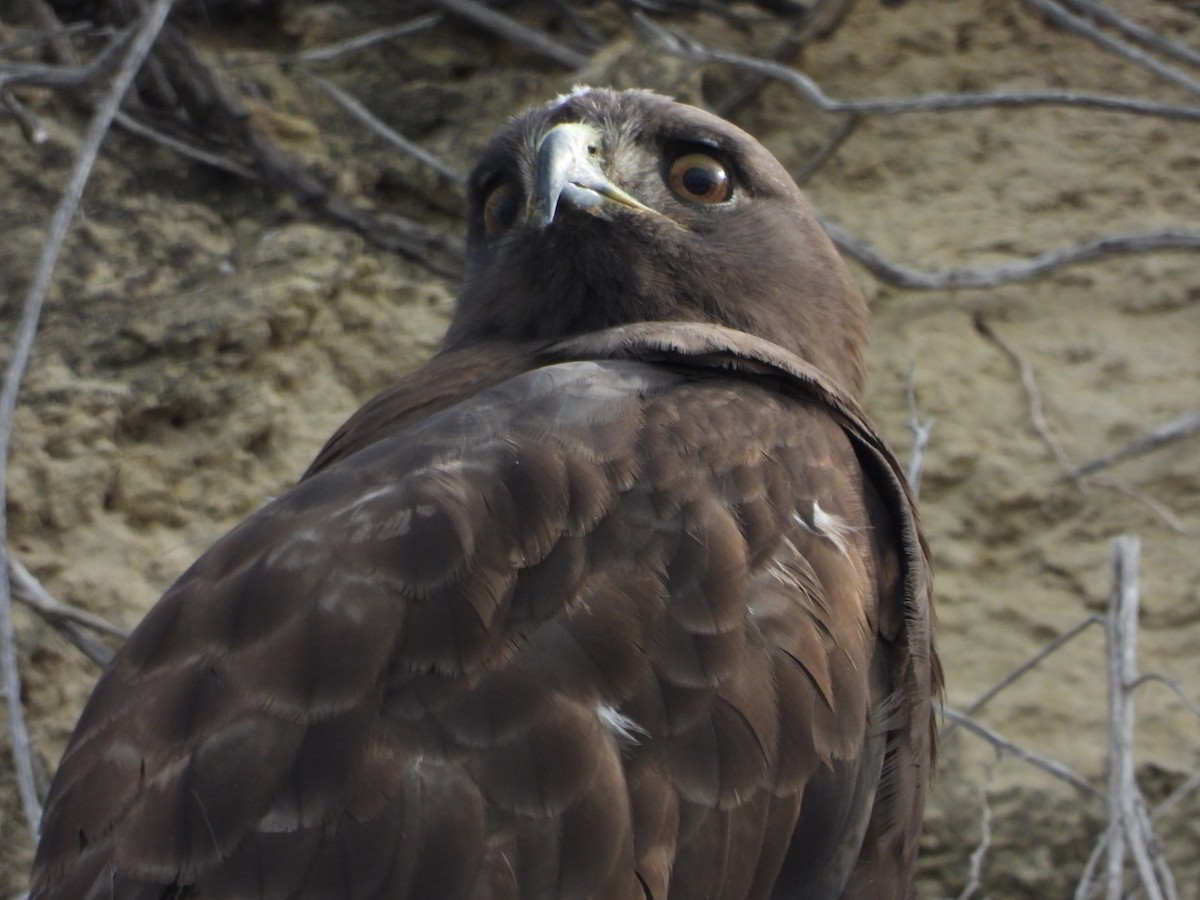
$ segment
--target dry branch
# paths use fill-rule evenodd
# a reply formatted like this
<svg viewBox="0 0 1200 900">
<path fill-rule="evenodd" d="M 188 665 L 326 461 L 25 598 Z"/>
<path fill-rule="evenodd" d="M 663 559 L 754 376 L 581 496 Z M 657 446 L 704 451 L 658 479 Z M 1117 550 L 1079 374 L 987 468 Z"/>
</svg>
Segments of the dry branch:
<svg viewBox="0 0 1200 900">
<path fill-rule="evenodd" d="M 1152 29 L 1148 28 L 1093 0 L 1068 0 L 1069 5 L 1075 7 L 1094 21 L 1113 28 L 1128 37 L 1162 54 L 1194 66 L 1200 67 L 1200 52 L 1174 41 L 1168 39 Z"/>
<path fill-rule="evenodd" d="M 551 38 L 547 35 L 525 25 L 474 0 L 434 0 L 435 4 L 447 12 L 465 19 L 514 43 L 555 61 L 569 69 L 578 70 L 587 65 L 589 57 Z"/>
<path fill-rule="evenodd" d="M 343 109 L 401 153 L 412 157 L 441 175 L 459 185 L 465 184 L 466 179 L 463 174 L 423 147 L 401 135 L 377 117 L 355 98 L 327 79 L 306 71 L 305 74 L 329 97 Z"/>
<path fill-rule="evenodd" d="M 793 174 L 794 180 L 800 185 L 807 183 L 842 147 L 854 134 L 865 119 L 858 115 L 852 115 L 844 118 L 824 145 L 805 162 L 797 172 Z"/>
<path fill-rule="evenodd" d="M 1012 671 L 978 698 L 962 712 L 963 716 L 972 717 L 997 695 L 1038 666 L 1044 660 L 1090 627 L 1104 622 L 1104 616 L 1092 615 L 1052 641 Z M 941 737 L 945 741 L 954 731 L 956 724 L 952 722 L 950 726 L 943 728 Z"/>
<path fill-rule="evenodd" d="M 1103 795 L 1085 779 L 1066 766 L 1027 749 L 1005 738 L 993 730 L 960 712 L 946 706 L 943 710 L 945 718 L 971 732 L 988 742 L 997 750 L 1008 754 L 1046 772 L 1055 778 L 1073 787 L 1085 795 L 1098 799 L 1103 799 Z"/>
<path fill-rule="evenodd" d="M 1069 471 L 1060 476 L 1059 481 L 1075 481 L 1130 457 L 1156 448 L 1186 436 L 1200 432 L 1200 410 L 1195 410 L 1158 427 L 1132 441 L 1113 453 L 1093 460 Z"/>
<path fill-rule="evenodd" d="M 325 62 L 345 54 L 359 51 L 375 44 L 435 27 L 444 21 L 444 15 L 435 13 L 422 16 L 401 24 L 372 30 L 338 42 L 315 48 L 296 54 L 288 59 L 300 62 Z"/>
<path fill-rule="evenodd" d="M 908 426 L 913 435 L 913 444 L 908 465 L 906 469 L 906 476 L 914 496 L 919 497 L 921 480 L 924 466 L 924 456 L 935 422 L 933 416 L 923 421 L 920 417 L 916 394 L 916 362 L 910 364 L 906 386 L 906 399 L 908 410 Z"/>
<path fill-rule="evenodd" d="M 1126 851 L 1132 854 L 1141 884 L 1149 900 L 1173 900 L 1176 896 L 1173 879 L 1156 846 L 1142 795 L 1136 781 L 1133 741 L 1135 730 L 1133 695 L 1138 680 L 1136 650 L 1139 606 L 1138 567 L 1141 541 L 1131 535 L 1115 538 L 1112 545 L 1113 582 L 1106 628 L 1108 639 L 1108 824 L 1107 828 L 1105 886 L 1108 900 L 1121 900 L 1124 894 L 1124 872 Z"/>
<path fill-rule="evenodd" d="M 988 267 L 921 270 L 891 263 L 871 245 L 828 218 L 821 217 L 822 226 L 842 251 L 861 264 L 880 280 L 898 287 L 917 290 L 943 290 L 988 288 L 1007 283 L 1028 281 L 1058 269 L 1096 260 L 1106 256 L 1169 250 L 1200 250 L 1200 230 L 1177 229 L 1112 235 L 1058 250 L 1049 251 L 1029 259 Z"/>
<path fill-rule="evenodd" d="M 1044 414 L 1041 395 L 1032 366 L 1027 357 L 1003 338 L 983 315 L 977 313 L 973 318 L 976 330 L 1002 350 L 1017 367 L 1026 394 L 1031 424 L 1063 469 L 1069 469 L 1071 464 L 1066 452 L 1050 428 Z"/>
<path fill-rule="evenodd" d="M 991 779 L 991 767 L 989 767 L 988 778 L 980 789 L 981 820 L 980 825 L 980 840 L 970 855 L 968 877 L 967 883 L 956 900 L 969 900 L 982 885 L 982 867 L 991 844 L 991 834 L 992 813 L 988 800 L 987 789 Z"/>
<path fill-rule="evenodd" d="M 1177 679 L 1171 678 L 1156 672 L 1141 674 L 1133 684 L 1132 688 L 1137 688 L 1145 683 L 1154 682 L 1163 684 L 1171 690 L 1190 712 L 1200 717 L 1200 706 L 1188 696 L 1181 682 Z"/>
<path fill-rule="evenodd" d="M 134 28 L 127 28 L 115 34 L 107 44 L 88 63 L 81 65 L 50 66 L 39 64 L 29 64 L 7 61 L 0 63 L 0 89 L 7 89 L 19 85 L 66 89 L 90 88 L 104 80 L 115 70 L 122 59 L 122 54 L 134 34 Z"/>
<path fill-rule="evenodd" d="M 125 95 L 163 28 L 174 0 L 156 0 L 145 13 L 131 40 L 129 47 L 86 130 L 83 142 L 51 223 L 32 282 L 24 298 L 20 320 L 0 396 L 0 662 L 19 791 L 29 831 L 36 836 L 41 816 L 41 806 L 34 777 L 33 751 L 21 703 L 20 680 L 13 623 L 8 568 L 6 505 L 7 491 L 6 475 L 13 418 L 20 386 L 28 364 L 42 308 L 57 259 L 103 141 Z"/>
<path fill-rule="evenodd" d="M 1200 107 L 1160 103 L 1139 98 L 1074 91 L 929 93 L 905 98 L 875 98 L 855 100 L 842 100 L 830 97 L 808 75 L 787 66 L 740 54 L 709 48 L 679 30 L 665 28 L 643 14 L 636 12 L 631 16 L 643 36 L 669 54 L 700 63 L 722 63 L 780 81 L 794 88 L 821 110 L 831 113 L 889 116 L 917 112 L 945 112 L 990 108 L 1025 108 L 1037 106 L 1062 106 L 1095 109 L 1189 121 L 1200 121 Z"/>
<path fill-rule="evenodd" d="M 127 131 L 165 147 L 183 156 L 248 180 L 258 180 L 256 173 L 232 159 L 186 142 L 166 134 L 143 123 L 127 113 L 118 112 L 114 121 Z"/>
<path fill-rule="evenodd" d="M 1072 13 L 1054 0 L 1022 0 L 1029 6 L 1036 9 L 1061 26 L 1090 40 L 1107 51 L 1195 94 L 1200 95 L 1200 82 L 1183 72 L 1156 59 L 1137 48 L 1110 36 L 1085 18 Z"/>
<path fill-rule="evenodd" d="M 14 598 L 32 610 L 78 648 L 87 657 L 101 667 L 106 666 L 113 656 L 113 651 L 94 636 L 93 632 L 124 639 L 128 636 L 128 630 L 115 625 L 89 612 L 58 601 L 45 588 L 17 559 L 10 556 L 8 561 Z"/>
<path fill-rule="evenodd" d="M 17 122 L 25 138 L 30 144 L 37 145 L 43 143 L 47 139 L 48 134 L 40 119 L 8 90 L 0 89 L 0 101 Z"/>
<path fill-rule="evenodd" d="M 1200 789 L 1200 771 L 1196 771 L 1170 793 L 1151 813 L 1150 819 L 1152 823 L 1156 822 L 1172 810 L 1192 793 Z"/>
</svg>

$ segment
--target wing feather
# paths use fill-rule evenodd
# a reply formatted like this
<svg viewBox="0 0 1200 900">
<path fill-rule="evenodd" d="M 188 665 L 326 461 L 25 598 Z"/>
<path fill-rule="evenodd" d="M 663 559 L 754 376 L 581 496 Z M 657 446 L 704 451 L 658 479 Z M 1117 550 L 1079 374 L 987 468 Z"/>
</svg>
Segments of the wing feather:
<svg viewBox="0 0 1200 900">
<path fill-rule="evenodd" d="M 213 546 L 165 595 L 106 672 L 79 724 L 48 802 L 33 898 L 100 896 L 113 887 L 193 886 L 199 897 L 500 897 L 833 896 L 872 896 L 870 867 L 912 863 L 904 826 L 919 811 L 926 773 L 912 770 L 930 739 L 926 691 L 934 679 L 924 552 L 897 467 L 849 399 L 784 351 L 712 328 L 649 326 L 590 336 L 530 362 L 531 352 L 491 355 L 479 369 L 455 353 L 370 404 L 333 438 L 303 481 Z M 885 849 L 859 854 L 865 833 Z"/>
</svg>

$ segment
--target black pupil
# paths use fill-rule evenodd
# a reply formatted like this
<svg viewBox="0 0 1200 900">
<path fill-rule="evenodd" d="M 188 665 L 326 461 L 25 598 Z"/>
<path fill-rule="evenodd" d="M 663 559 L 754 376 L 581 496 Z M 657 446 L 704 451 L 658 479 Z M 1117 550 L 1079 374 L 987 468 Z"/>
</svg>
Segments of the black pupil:
<svg viewBox="0 0 1200 900">
<path fill-rule="evenodd" d="M 683 187 L 691 194 L 699 196 L 705 196 L 712 192 L 719 184 L 719 178 L 708 169 L 700 167 L 691 167 L 684 172 L 681 179 Z"/>
</svg>

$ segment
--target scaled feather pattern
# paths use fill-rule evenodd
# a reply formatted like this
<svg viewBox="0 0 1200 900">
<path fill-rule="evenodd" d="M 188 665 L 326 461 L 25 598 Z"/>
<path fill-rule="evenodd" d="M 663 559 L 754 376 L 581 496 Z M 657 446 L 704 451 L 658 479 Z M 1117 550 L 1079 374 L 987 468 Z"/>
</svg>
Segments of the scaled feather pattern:
<svg viewBox="0 0 1200 900">
<path fill-rule="evenodd" d="M 489 143 L 469 182 L 468 268 L 444 347 L 428 364 L 367 403 L 332 437 L 300 482 L 219 540 L 156 603 L 97 683 L 51 784 L 32 880 L 33 900 L 213 898 L 389 898 L 393 900 L 909 898 L 934 743 L 932 704 L 942 681 L 932 642 L 929 559 L 903 472 L 860 408 L 868 320 L 865 301 L 786 170 L 752 137 L 717 117 L 648 92 L 581 89 L 516 117 Z"/>
</svg>

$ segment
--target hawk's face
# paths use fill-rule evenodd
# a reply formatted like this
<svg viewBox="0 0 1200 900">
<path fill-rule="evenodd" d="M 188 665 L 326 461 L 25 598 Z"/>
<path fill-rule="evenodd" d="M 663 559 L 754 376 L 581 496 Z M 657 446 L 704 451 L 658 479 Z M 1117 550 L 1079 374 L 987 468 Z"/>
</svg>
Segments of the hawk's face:
<svg viewBox="0 0 1200 900">
<path fill-rule="evenodd" d="M 650 93 L 584 90 L 533 110 L 514 120 L 486 149 L 469 182 L 469 268 L 446 345 L 454 348 L 480 339 L 549 340 L 630 322 L 663 320 L 717 323 L 773 339 L 837 377 L 850 391 L 860 391 L 867 320 L 865 301 L 785 169 L 750 135 L 705 112 Z"/>
</svg>

